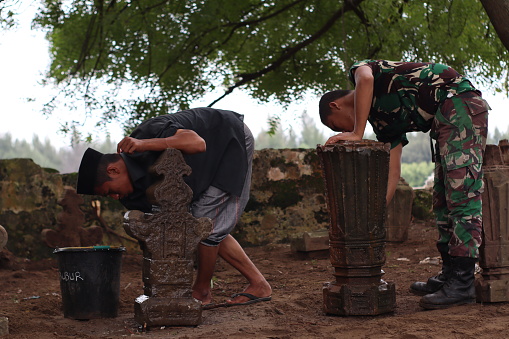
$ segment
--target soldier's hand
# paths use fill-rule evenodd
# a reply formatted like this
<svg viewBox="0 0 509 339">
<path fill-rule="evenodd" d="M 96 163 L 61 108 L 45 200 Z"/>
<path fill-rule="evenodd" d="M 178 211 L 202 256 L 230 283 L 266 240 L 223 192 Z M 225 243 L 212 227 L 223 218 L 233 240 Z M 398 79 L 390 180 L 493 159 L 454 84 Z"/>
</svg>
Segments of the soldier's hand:
<svg viewBox="0 0 509 339">
<path fill-rule="evenodd" d="M 358 141 L 362 139 L 362 136 L 360 136 L 356 134 L 353 132 L 344 132 L 339 134 L 338 134 L 331 137 L 327 140 L 326 145 L 329 144 L 333 144 L 339 142 L 337 141 L 345 140 L 354 141 Z"/>
</svg>

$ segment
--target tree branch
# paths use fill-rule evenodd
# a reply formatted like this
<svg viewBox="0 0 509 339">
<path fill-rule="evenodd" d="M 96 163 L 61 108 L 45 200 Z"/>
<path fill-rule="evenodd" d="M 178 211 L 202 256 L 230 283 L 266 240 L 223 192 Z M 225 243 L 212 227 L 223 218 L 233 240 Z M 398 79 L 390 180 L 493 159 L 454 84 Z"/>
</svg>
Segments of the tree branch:
<svg viewBox="0 0 509 339">
<path fill-rule="evenodd" d="M 509 27 L 508 23 L 509 13 L 509 0 L 480 0 L 487 13 L 490 20 L 496 31 L 498 36 L 507 50 L 509 50 Z"/>
<path fill-rule="evenodd" d="M 259 71 L 251 73 L 244 73 L 238 75 L 241 79 L 227 89 L 224 94 L 207 106 L 211 107 L 229 94 L 233 92 L 233 90 L 242 86 L 249 82 L 261 77 L 266 74 L 278 68 L 298 52 L 318 39 L 330 29 L 331 29 L 335 22 L 342 17 L 344 13 L 355 9 L 364 0 L 345 0 L 344 5 L 337 11 L 330 18 L 316 33 L 292 47 L 286 49 L 284 53 L 275 61 L 263 69 Z"/>
</svg>

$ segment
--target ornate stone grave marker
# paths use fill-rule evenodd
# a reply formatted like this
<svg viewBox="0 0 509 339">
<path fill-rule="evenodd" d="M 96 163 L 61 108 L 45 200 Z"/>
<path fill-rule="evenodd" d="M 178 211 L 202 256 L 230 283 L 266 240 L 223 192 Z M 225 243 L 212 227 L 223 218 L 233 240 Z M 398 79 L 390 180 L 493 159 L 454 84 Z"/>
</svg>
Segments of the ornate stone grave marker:
<svg viewBox="0 0 509 339">
<path fill-rule="evenodd" d="M 201 324 L 202 304 L 191 296 L 194 271 L 194 258 L 199 242 L 208 236 L 212 228 L 212 224 L 209 218 L 194 218 L 189 211 L 189 206 L 192 196 L 192 191 L 183 180 L 183 176 L 191 174 L 191 169 L 185 162 L 180 151 L 173 149 L 166 149 L 151 169 L 152 174 L 162 178 L 147 190 L 147 196 L 152 204 L 158 207 L 156 212 L 150 214 L 139 211 L 128 211 L 124 218 L 124 227 L 127 233 L 138 240 L 143 251 L 143 269 L 144 295 L 139 296 L 135 301 L 135 318 L 138 323 L 149 326 L 182 326 Z"/>
<path fill-rule="evenodd" d="M 102 243 L 103 232 L 101 226 L 93 226 L 86 228 L 82 228 L 85 221 L 85 216 L 80 207 L 84 201 L 82 197 L 76 193 L 75 189 L 70 187 L 66 187 L 63 196 L 57 203 L 64 208 L 57 218 L 57 227 L 55 230 L 51 229 L 44 229 L 41 233 L 42 239 L 48 246 L 52 248 L 93 246 Z"/>
<path fill-rule="evenodd" d="M 389 157 L 389 146 L 382 143 L 366 140 L 353 142 L 347 141 L 325 146 L 319 145 L 317 151 L 321 160 L 330 217 L 329 239 L 331 264 L 334 268 L 335 281 L 325 284 L 323 291 L 325 313 L 337 315 L 375 315 L 394 311 L 395 304 L 395 285 L 382 280 L 383 271 L 381 269 L 385 262 L 385 211 Z"/>
</svg>

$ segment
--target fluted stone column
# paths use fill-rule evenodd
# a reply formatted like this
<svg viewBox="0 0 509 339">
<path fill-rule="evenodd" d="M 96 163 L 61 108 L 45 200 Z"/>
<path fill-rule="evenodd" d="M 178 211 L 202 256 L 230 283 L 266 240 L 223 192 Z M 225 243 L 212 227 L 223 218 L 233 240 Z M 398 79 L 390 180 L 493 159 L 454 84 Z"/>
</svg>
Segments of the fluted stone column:
<svg viewBox="0 0 509 339">
<path fill-rule="evenodd" d="M 334 271 L 335 281 L 325 284 L 323 291 L 325 313 L 339 315 L 375 315 L 393 311 L 395 306 L 395 285 L 382 280 L 382 267 L 385 262 L 385 226 L 386 198 L 389 158 L 389 145 L 368 140 L 354 142 L 348 141 L 335 144 L 316 147 L 322 163 L 330 220 L 329 236 L 330 248 L 330 258 Z"/>
</svg>

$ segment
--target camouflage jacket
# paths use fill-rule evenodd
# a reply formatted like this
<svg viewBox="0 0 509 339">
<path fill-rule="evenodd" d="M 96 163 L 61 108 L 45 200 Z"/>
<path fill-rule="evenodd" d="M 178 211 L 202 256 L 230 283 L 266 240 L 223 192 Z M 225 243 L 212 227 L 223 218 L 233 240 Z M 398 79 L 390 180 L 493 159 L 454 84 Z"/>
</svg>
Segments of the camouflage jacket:
<svg viewBox="0 0 509 339">
<path fill-rule="evenodd" d="M 406 132 L 418 131 L 427 132 L 431 127 L 433 119 L 442 102 L 447 98 L 462 93 L 476 90 L 469 80 L 447 65 L 432 63 L 399 62 L 383 60 L 364 60 L 354 64 L 350 70 L 349 77 L 355 86 L 354 72 L 358 67 L 366 65 L 372 69 L 374 78 L 374 90 L 372 104 L 368 119 L 379 141 L 390 142 L 393 148 L 401 142 L 403 146 L 408 143 Z"/>
</svg>

